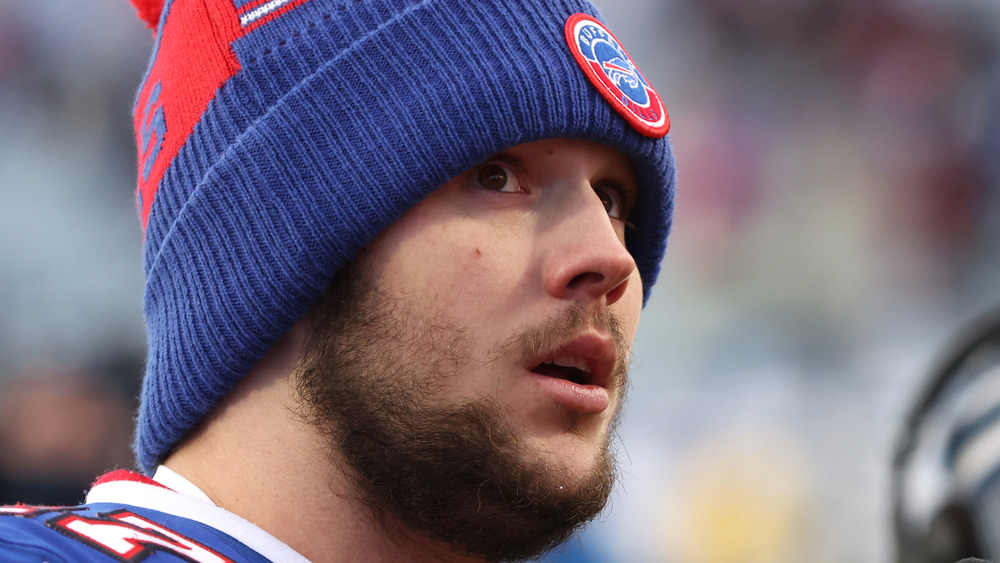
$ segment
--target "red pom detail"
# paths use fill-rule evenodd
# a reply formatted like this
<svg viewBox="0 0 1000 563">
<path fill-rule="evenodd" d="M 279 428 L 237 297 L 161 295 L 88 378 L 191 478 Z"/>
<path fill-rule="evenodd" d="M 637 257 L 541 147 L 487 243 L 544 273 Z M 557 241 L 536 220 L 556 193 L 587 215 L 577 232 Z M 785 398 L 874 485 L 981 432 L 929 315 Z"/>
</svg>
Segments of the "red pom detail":
<svg viewBox="0 0 1000 563">
<path fill-rule="evenodd" d="M 164 2 L 164 0 L 130 0 L 133 5 L 137 9 L 139 18 L 146 22 L 147 26 L 151 29 L 156 29 L 158 25 Z"/>
</svg>

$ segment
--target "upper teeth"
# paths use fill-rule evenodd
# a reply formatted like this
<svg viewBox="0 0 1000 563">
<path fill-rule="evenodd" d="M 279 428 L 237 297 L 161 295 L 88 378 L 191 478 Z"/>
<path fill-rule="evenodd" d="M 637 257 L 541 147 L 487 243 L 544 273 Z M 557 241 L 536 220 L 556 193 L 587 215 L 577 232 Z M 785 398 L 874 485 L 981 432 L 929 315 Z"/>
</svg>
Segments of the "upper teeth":
<svg viewBox="0 0 1000 563">
<path fill-rule="evenodd" d="M 559 357 L 553 360 L 552 363 L 557 366 L 575 368 L 585 372 L 589 372 L 587 363 L 584 359 L 564 356 L 563 357 Z"/>
</svg>

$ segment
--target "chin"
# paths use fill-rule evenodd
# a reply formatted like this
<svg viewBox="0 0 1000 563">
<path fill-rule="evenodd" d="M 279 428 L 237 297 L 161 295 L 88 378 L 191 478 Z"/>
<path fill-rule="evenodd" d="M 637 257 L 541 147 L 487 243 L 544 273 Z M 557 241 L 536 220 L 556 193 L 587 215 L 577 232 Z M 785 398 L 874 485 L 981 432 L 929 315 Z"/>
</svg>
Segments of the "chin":
<svg viewBox="0 0 1000 563">
<path fill-rule="evenodd" d="M 614 457 L 609 434 L 606 430 L 599 433 L 585 435 L 569 433 L 526 441 L 530 451 L 536 452 L 535 463 L 547 468 L 547 473 L 552 476 L 554 484 L 565 488 L 567 492 L 574 492 L 592 479 L 596 472 L 605 471 L 608 463 L 613 463 Z"/>
</svg>

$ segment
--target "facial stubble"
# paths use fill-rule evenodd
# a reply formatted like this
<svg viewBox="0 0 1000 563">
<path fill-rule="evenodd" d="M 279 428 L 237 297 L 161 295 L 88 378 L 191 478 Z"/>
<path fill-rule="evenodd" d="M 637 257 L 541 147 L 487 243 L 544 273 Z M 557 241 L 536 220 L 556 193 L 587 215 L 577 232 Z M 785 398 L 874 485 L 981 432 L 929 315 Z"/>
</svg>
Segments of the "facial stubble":
<svg viewBox="0 0 1000 563">
<path fill-rule="evenodd" d="M 313 330 L 298 381 L 298 391 L 308 418 L 329 439 L 333 461 L 353 482 L 358 493 L 355 499 L 391 535 L 397 523 L 460 551 L 492 561 L 516 561 L 534 558 L 559 545 L 604 509 L 618 475 L 611 443 L 617 416 L 606 433 L 590 473 L 580 481 L 571 479 L 568 469 L 543 461 L 543 457 L 519 440 L 518 430 L 504 421 L 502 406 L 492 399 L 479 398 L 457 405 L 435 406 L 435 395 L 469 363 L 471 339 L 466 330 L 448 321 L 415 313 L 405 299 L 389 297 L 360 263 L 353 263 L 340 273 L 310 314 Z M 619 362 L 615 372 L 620 404 L 623 399 L 627 354 L 616 318 L 607 310 L 585 315 L 580 307 L 571 307 L 537 326 L 520 329 L 496 347 L 494 359 L 530 355 L 592 323 L 603 323 L 619 344 Z M 579 413 L 566 412 L 567 428 L 572 428 Z"/>
</svg>

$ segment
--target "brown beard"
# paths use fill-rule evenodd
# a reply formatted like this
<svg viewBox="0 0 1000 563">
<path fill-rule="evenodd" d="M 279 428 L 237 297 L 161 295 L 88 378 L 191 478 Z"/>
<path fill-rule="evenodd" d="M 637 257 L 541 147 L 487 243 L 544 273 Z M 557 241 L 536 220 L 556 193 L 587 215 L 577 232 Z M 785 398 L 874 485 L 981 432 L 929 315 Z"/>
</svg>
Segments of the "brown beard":
<svg viewBox="0 0 1000 563">
<path fill-rule="evenodd" d="M 479 398 L 456 406 L 434 406 L 435 391 L 467 364 L 471 339 L 464 331 L 439 320 L 422 318 L 407 309 L 405 301 L 386 297 L 361 265 L 353 264 L 343 270 L 309 315 L 314 327 L 296 387 L 308 418 L 326 435 L 340 469 L 353 479 L 359 500 L 390 535 L 395 522 L 449 545 L 452 550 L 494 561 L 518 561 L 537 557 L 562 543 L 604 509 L 617 477 L 610 430 L 589 476 L 572 487 L 565 470 L 545 463 L 519 440 L 516 431 L 503 421 L 503 408 L 493 400 Z M 537 349 L 594 321 L 575 307 L 541 325 L 517 333 L 496 348 L 500 355 L 535 353 Z M 616 320 L 606 312 L 604 321 L 620 344 L 618 356 L 625 359 Z M 625 362 L 619 361 L 616 388 L 624 390 Z M 567 413 L 568 427 L 573 427 L 573 413 Z"/>
</svg>

